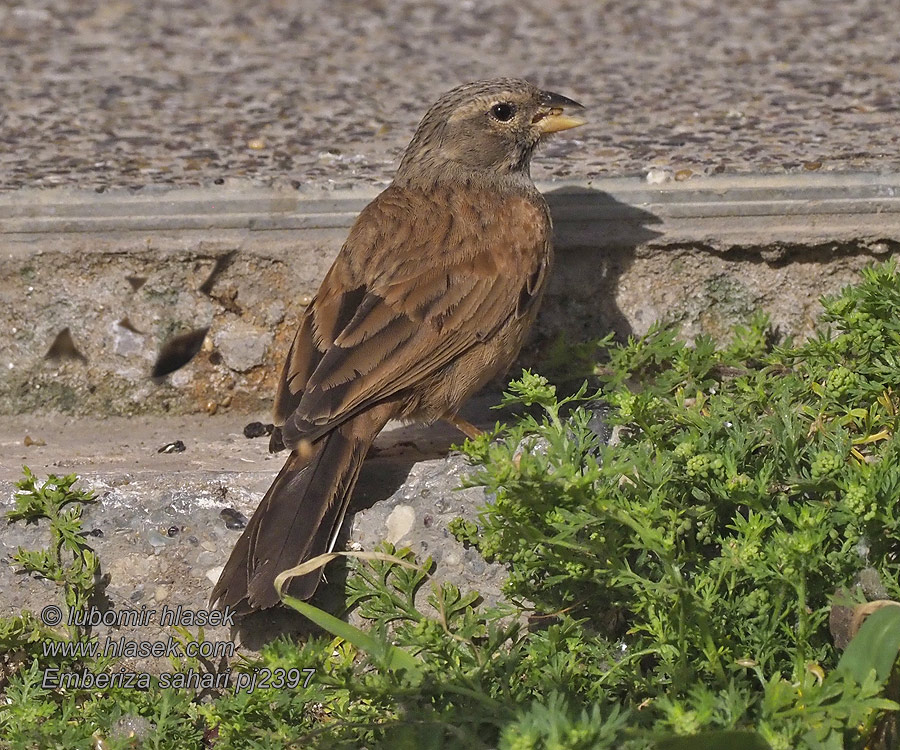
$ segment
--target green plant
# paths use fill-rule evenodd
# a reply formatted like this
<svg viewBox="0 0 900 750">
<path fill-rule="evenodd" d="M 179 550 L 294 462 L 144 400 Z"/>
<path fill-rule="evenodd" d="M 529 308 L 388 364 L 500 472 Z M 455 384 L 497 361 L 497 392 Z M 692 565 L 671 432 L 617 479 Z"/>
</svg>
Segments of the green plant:
<svg viewBox="0 0 900 750">
<path fill-rule="evenodd" d="M 898 598 L 898 491 L 900 487 L 897 386 L 900 381 L 900 281 L 894 263 L 865 270 L 862 283 L 824 301 L 822 325 L 807 343 L 770 348 L 766 317 L 756 316 L 723 347 L 703 336 L 688 346 L 671 327 L 656 326 L 646 335 L 609 350 L 609 361 L 598 374 L 606 384 L 602 392 L 558 400 L 548 381 L 528 373 L 511 387 L 505 403 L 540 407 L 539 413 L 468 445 L 469 454 L 482 466 L 470 481 L 486 486 L 496 499 L 482 510 L 478 529 L 461 523 L 456 530 L 488 556 L 511 565 L 507 593 L 545 612 L 564 612 L 602 640 L 618 643 L 623 653 L 615 665 L 594 675 L 599 687 L 627 705 L 647 705 L 679 732 L 760 724 L 774 746 L 798 746 L 803 721 L 764 711 L 792 682 L 808 680 L 810 665 L 829 674 L 838 661 L 826 626 L 833 593 L 865 570 L 874 571 L 893 598 Z M 828 679 L 804 691 L 820 692 L 822 711 L 850 724 L 862 719 L 849 708 L 877 695 L 878 687 Z M 584 404 L 605 398 L 618 440 L 604 446 L 591 427 L 592 412 Z M 735 692 L 747 696 L 742 713 L 715 707 L 711 696 Z M 702 684 L 708 709 L 696 710 Z"/>
<path fill-rule="evenodd" d="M 49 547 L 33 550 L 19 548 L 10 561 L 23 572 L 40 576 L 58 584 L 64 608 L 58 608 L 62 630 L 48 627 L 28 610 L 0 622 L 0 748 L 102 748 L 109 750 L 134 747 L 133 741 L 119 726 L 123 719 L 151 717 L 145 739 L 147 747 L 181 749 L 176 738 L 197 736 L 191 693 L 156 688 L 146 691 L 115 688 L 109 690 L 52 688 L 44 685 L 47 670 L 100 673 L 110 670 L 114 661 L 104 656 L 90 656 L 90 649 L 45 648 L 49 644 L 88 646 L 95 640 L 85 626 L 70 623 L 69 613 L 82 613 L 90 606 L 98 585 L 99 561 L 83 535 L 81 517 L 83 503 L 96 502 L 92 493 L 75 487 L 77 476 L 58 477 L 51 475 L 41 484 L 26 466 L 23 479 L 17 483 L 13 510 L 6 514 L 7 523 L 21 522 L 46 524 L 50 539 Z"/>
<path fill-rule="evenodd" d="M 886 606 L 869 616 L 842 655 L 833 645 L 827 622 L 838 590 L 849 608 L 876 582 L 880 597 L 898 599 L 898 413 L 900 409 L 900 275 L 892 263 L 865 270 L 861 283 L 825 300 L 821 325 L 807 343 L 774 345 L 764 316 L 753 317 L 724 344 L 701 337 L 689 345 L 663 325 L 618 347 L 605 340 L 606 358 L 597 372 L 605 387 L 560 398 L 550 381 L 528 372 L 511 384 L 503 404 L 523 411 L 518 421 L 464 446 L 477 467 L 469 482 L 484 485 L 492 497 L 476 522 L 458 520 L 451 526 L 460 539 L 508 566 L 508 606 L 481 607 L 477 593 L 429 581 L 434 564 L 388 546 L 368 559 L 350 559 L 346 593 L 358 619 L 353 625 L 306 602 L 284 600 L 327 632 L 299 644 L 279 639 L 234 668 L 245 675 L 261 669 L 308 670 L 311 678 L 288 689 L 218 690 L 203 695 L 172 689 L 64 691 L 41 688 L 37 643 L 50 634 L 29 613 L 0 623 L 0 642 L 10 676 L 0 687 L 0 747 L 134 747 L 121 727 L 136 716 L 146 721 L 142 748 L 498 748 L 502 750 L 685 749 L 887 748 L 896 745 L 899 686 L 894 667 L 900 647 L 900 607 Z M 69 606 L 84 606 L 97 560 L 85 556 L 78 517 L 59 511 L 76 493 L 69 477 L 39 488 L 27 472 L 18 519 L 48 517 L 52 542 L 48 551 L 18 553 L 17 563 L 59 581 Z M 606 442 L 602 421 L 614 426 L 614 440 Z M 97 670 L 108 666 L 88 659 L 83 666 Z M 176 662 L 172 668 L 200 667 L 196 662 Z"/>
<path fill-rule="evenodd" d="M 52 474 L 41 486 L 26 465 L 24 469 L 24 478 L 16 483 L 17 491 L 13 497 L 16 508 L 5 515 L 7 523 L 22 521 L 33 523 L 47 520 L 51 538 L 50 548 L 29 550 L 20 547 L 11 559 L 13 563 L 20 566 L 24 572 L 38 575 L 54 582 L 63 589 L 63 599 L 68 609 L 78 612 L 86 608 L 95 589 L 99 566 L 97 558 L 81 533 L 81 517 L 83 504 L 94 502 L 96 497 L 90 492 L 73 488 L 77 475 L 58 477 Z M 74 625 L 68 626 L 73 637 L 81 637 L 84 628 Z M 69 617 L 66 611 L 63 621 L 68 623 Z"/>
</svg>

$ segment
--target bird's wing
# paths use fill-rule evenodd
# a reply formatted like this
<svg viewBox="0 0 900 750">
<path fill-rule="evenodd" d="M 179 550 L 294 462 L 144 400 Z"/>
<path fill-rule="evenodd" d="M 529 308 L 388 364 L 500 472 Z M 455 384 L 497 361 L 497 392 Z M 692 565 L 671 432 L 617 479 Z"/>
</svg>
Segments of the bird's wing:
<svg viewBox="0 0 900 750">
<path fill-rule="evenodd" d="M 406 389 L 489 337 L 511 317 L 525 314 L 543 282 L 549 261 L 549 219 L 544 202 L 525 196 L 498 196 L 479 191 L 422 193 L 391 187 L 364 210 L 301 323 L 282 374 L 276 402 L 276 422 L 281 424 L 285 446 L 302 438 L 311 439 L 360 410 Z"/>
</svg>

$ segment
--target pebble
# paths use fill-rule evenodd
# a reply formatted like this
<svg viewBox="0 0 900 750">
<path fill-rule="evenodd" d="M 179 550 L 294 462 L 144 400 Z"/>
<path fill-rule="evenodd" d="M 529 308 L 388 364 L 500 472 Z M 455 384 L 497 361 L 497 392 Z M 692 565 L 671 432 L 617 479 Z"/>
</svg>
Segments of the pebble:
<svg viewBox="0 0 900 750">
<path fill-rule="evenodd" d="M 212 568 L 206 571 L 205 576 L 211 583 L 215 584 L 218 580 L 224 568 L 225 567 L 220 565 Z"/>
<path fill-rule="evenodd" d="M 404 504 L 398 504 L 393 509 L 387 519 L 386 524 L 387 529 L 386 540 L 393 544 L 397 544 L 402 539 L 410 532 L 414 524 L 416 516 L 415 510 L 412 506 Z"/>
<path fill-rule="evenodd" d="M 222 356 L 226 366 L 238 372 L 246 372 L 264 363 L 268 347 L 274 339 L 273 332 L 253 325 L 241 319 L 232 319 L 214 333 L 214 342 Z"/>
<path fill-rule="evenodd" d="M 240 530 L 246 527 L 248 520 L 246 516 L 232 508 L 225 508 L 220 511 L 219 515 L 225 522 L 226 528 L 230 530 Z"/>
<path fill-rule="evenodd" d="M 646 173 L 645 181 L 651 185 L 660 185 L 672 180 L 673 176 L 671 171 L 666 169 L 652 168 Z"/>
<path fill-rule="evenodd" d="M 246 438 L 251 439 L 269 435 L 274 431 L 274 424 L 265 424 L 259 421 L 255 421 L 247 424 L 243 429 L 243 433 Z"/>
<path fill-rule="evenodd" d="M 147 540 L 156 551 L 159 551 L 160 549 L 172 544 L 173 540 L 163 536 L 156 531 L 152 529 L 146 533 Z"/>
</svg>

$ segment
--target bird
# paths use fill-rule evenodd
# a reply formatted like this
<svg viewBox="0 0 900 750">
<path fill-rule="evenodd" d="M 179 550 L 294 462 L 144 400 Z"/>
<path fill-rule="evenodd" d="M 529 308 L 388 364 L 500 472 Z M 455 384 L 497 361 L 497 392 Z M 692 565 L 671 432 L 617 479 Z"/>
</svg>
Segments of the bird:
<svg viewBox="0 0 900 750">
<path fill-rule="evenodd" d="M 478 430 L 456 415 L 465 400 L 512 364 L 537 313 L 552 264 L 551 220 L 547 204 L 529 176 L 534 149 L 549 135 L 585 124 L 570 111 L 583 109 L 576 101 L 517 78 L 502 78 L 462 84 L 441 96 L 422 118 L 389 186 L 362 210 L 314 298 L 305 309 L 285 361 L 277 387 L 270 450 L 290 449 L 290 454 L 235 545 L 210 595 L 210 606 L 244 615 L 274 606 L 281 601 L 273 583 L 279 573 L 334 548 L 363 461 L 374 439 L 390 420 L 426 423 L 447 419 L 471 438 Z M 285 591 L 298 599 L 309 599 L 318 587 L 322 569 L 290 579 Z"/>
</svg>

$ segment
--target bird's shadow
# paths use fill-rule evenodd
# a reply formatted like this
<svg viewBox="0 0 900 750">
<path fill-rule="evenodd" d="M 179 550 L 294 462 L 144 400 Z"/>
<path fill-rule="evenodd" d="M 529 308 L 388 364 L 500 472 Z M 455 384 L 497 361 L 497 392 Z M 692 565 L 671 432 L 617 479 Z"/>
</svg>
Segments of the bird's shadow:
<svg viewBox="0 0 900 750">
<path fill-rule="evenodd" d="M 545 194 L 553 217 L 556 259 L 550 285 L 529 343 L 509 373 L 494 382 L 462 408 L 460 415 L 477 426 L 487 430 L 505 415 L 492 408 L 506 379 L 517 374 L 524 365 L 543 372 L 548 365 L 547 351 L 562 339 L 572 345 L 599 339 L 611 331 L 620 339 L 632 334 L 632 327 L 615 300 L 619 281 L 634 262 L 638 248 L 662 233 L 650 228 L 662 222 L 655 214 L 619 201 L 604 191 L 581 187 L 564 187 Z M 364 464 L 336 549 L 344 549 L 355 513 L 391 498 L 404 484 L 413 466 L 420 461 L 446 456 L 453 445 L 463 443 L 463 436 L 445 422 L 430 426 L 410 425 L 381 435 Z M 299 614 L 282 606 L 250 615 L 235 624 L 235 633 L 243 644 L 255 650 L 280 635 L 298 636 L 315 631 L 315 627 Z M 326 581 L 316 593 L 313 604 L 340 615 L 348 608 L 343 586 L 347 567 L 337 560 L 326 568 Z M 583 378 L 579 371 L 560 372 L 557 381 L 570 381 L 576 386 Z"/>
<path fill-rule="evenodd" d="M 622 338 L 633 332 L 628 320 L 615 301 L 619 280 L 632 265 L 638 248 L 663 234 L 651 227 L 662 223 L 661 219 L 653 213 L 620 201 L 604 191 L 578 186 L 568 186 L 551 191 L 545 194 L 553 218 L 556 261 L 542 317 L 537 324 L 538 330 L 547 327 L 547 319 L 564 298 L 571 304 L 583 304 L 592 315 L 565 318 L 570 324 L 576 319 L 580 329 L 567 331 L 576 339 L 580 336 L 597 337 L 612 331 Z"/>
<path fill-rule="evenodd" d="M 624 340 L 633 333 L 632 325 L 616 301 L 620 283 L 634 262 L 639 248 L 663 233 L 652 228 L 663 221 L 653 213 L 618 200 L 604 191 L 578 186 L 566 186 L 545 193 L 554 225 L 555 262 L 547 292 L 533 332 L 512 372 L 524 367 L 535 369 L 561 385 L 580 384 L 588 373 L 578 367 L 578 357 L 571 354 L 577 347 L 593 342 L 612 332 L 618 340 Z"/>
</svg>

